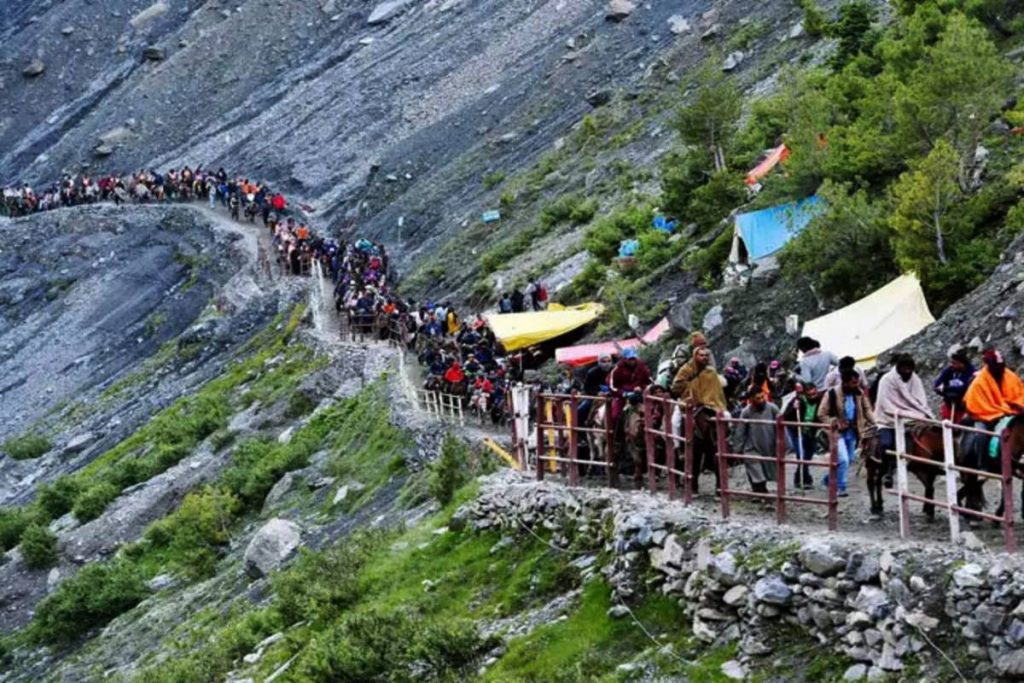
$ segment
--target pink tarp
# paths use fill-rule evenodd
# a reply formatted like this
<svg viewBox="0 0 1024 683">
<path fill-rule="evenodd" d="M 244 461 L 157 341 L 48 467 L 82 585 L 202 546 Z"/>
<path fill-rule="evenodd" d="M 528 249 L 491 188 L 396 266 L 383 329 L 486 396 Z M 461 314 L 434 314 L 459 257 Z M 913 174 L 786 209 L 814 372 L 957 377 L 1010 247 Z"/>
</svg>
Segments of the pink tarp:
<svg viewBox="0 0 1024 683">
<path fill-rule="evenodd" d="M 556 350 L 556 362 L 574 367 L 594 363 L 601 354 L 619 354 L 627 348 L 632 348 L 655 343 L 671 329 L 667 318 L 663 318 L 660 322 L 653 327 L 641 338 L 630 338 L 630 339 L 560 348 Z"/>
<path fill-rule="evenodd" d="M 786 145 L 783 144 L 769 151 L 768 155 L 756 166 L 747 173 L 746 184 L 753 185 L 758 182 L 780 163 L 789 157 L 790 151 Z"/>
</svg>

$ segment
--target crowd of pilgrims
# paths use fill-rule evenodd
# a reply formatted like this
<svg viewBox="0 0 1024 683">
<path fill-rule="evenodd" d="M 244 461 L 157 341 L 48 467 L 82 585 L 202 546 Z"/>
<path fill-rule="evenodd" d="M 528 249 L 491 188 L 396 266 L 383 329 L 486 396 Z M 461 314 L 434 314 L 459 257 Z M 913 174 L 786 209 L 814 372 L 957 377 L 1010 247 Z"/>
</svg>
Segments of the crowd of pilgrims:
<svg viewBox="0 0 1024 683">
<path fill-rule="evenodd" d="M 38 190 L 25 183 L 3 188 L 1 208 L 3 215 L 14 217 L 66 207 L 104 202 L 141 204 L 168 201 L 209 201 L 211 207 L 220 204 L 229 210 L 234 218 L 240 219 L 243 213 L 252 222 L 261 214 L 266 224 L 274 214 L 281 215 L 287 206 L 282 194 L 271 191 L 267 184 L 231 175 L 223 167 L 215 170 L 198 167 L 194 170 L 187 165 L 179 169 L 170 169 L 165 172 L 146 170 L 120 175 L 113 174 L 95 175 L 88 174 L 66 175 L 57 182 Z"/>
<path fill-rule="evenodd" d="M 364 239 L 344 243 L 317 235 L 300 216 L 292 215 L 284 196 L 263 183 L 209 169 L 185 167 L 162 172 L 144 170 L 124 175 L 69 175 L 39 192 L 26 185 L 4 187 L 0 214 L 14 217 L 70 206 L 100 202 L 129 203 L 200 201 L 225 208 L 235 220 L 260 221 L 269 230 L 282 272 L 307 276 L 316 269 L 333 280 L 335 307 L 354 333 L 393 339 L 415 354 L 425 373 L 424 388 L 457 396 L 484 419 L 503 424 L 510 417 L 509 392 L 543 356 L 536 348 L 508 354 L 481 314 L 464 317 L 450 302 L 410 302 L 397 295 L 384 245 Z M 881 447 L 892 448 L 894 410 L 933 418 L 912 358 L 900 357 L 870 384 L 852 357 L 838 358 L 807 337 L 797 341 L 798 361 L 768 360 L 747 368 L 737 357 L 718 367 L 703 335 L 698 331 L 653 373 L 633 348 L 615 356 L 601 355 L 596 363 L 579 370 L 568 369 L 560 381 L 545 382 L 536 372 L 529 377 L 532 390 L 581 394 L 577 424 L 611 428 L 621 460 L 618 466 L 639 478 L 644 468 L 644 393 L 755 420 L 773 421 L 780 413 L 786 421 L 810 425 L 786 428 L 787 448 L 808 462 L 827 448 L 818 424 L 832 420 L 839 423 L 838 493 L 846 495 L 848 470 L 865 438 L 878 435 Z M 932 387 L 942 398 L 940 417 L 960 421 L 966 417 L 988 427 L 1003 412 L 997 404 L 1024 408 L 1024 383 L 1012 397 L 975 382 L 975 410 L 968 409 L 967 393 L 974 377 L 1003 376 L 999 353 L 988 349 L 982 370 L 977 372 L 962 352 L 954 353 Z M 733 451 L 773 455 L 774 439 L 770 425 L 740 424 L 731 431 Z M 533 280 L 525 290 L 502 294 L 498 313 L 514 313 L 547 308 L 548 293 L 542 284 Z M 746 462 L 751 488 L 761 492 L 776 476 L 772 462 Z M 808 468 L 795 468 L 793 486 L 813 488 Z M 680 411 L 674 411 L 671 431 L 680 434 Z M 590 438 L 581 443 L 583 450 L 600 448 Z"/>
<path fill-rule="evenodd" d="M 360 239 L 347 245 L 330 266 L 335 285 L 334 295 L 336 311 L 347 319 L 349 329 L 358 334 L 375 336 L 381 339 L 393 339 L 415 354 L 425 373 L 423 388 L 456 396 L 481 417 L 496 424 L 504 423 L 509 417 L 508 392 L 513 383 L 523 380 L 524 353 L 507 353 L 481 314 L 465 320 L 451 303 L 426 301 L 420 304 L 403 299 L 395 293 L 386 251 L 380 243 Z"/>
</svg>

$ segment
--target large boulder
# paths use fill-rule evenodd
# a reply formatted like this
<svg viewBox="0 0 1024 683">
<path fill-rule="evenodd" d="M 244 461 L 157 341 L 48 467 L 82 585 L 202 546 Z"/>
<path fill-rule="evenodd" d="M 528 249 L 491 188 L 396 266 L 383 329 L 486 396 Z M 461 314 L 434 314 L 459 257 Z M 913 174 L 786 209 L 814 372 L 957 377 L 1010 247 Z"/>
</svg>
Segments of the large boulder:
<svg viewBox="0 0 1024 683">
<path fill-rule="evenodd" d="M 250 542 L 244 554 L 244 566 L 247 573 L 254 578 L 262 577 L 277 569 L 294 554 L 301 542 L 301 528 L 295 523 L 275 517 L 259 529 Z"/>
<path fill-rule="evenodd" d="M 73 455 L 83 451 L 95 440 L 96 436 L 91 432 L 84 432 L 73 437 L 67 442 L 62 451 L 63 456 Z"/>
<path fill-rule="evenodd" d="M 634 3 L 630 0 L 610 0 L 606 12 L 606 18 L 608 21 L 619 22 L 629 17 L 635 9 Z"/>
<path fill-rule="evenodd" d="M 291 491 L 295 488 L 297 483 L 301 480 L 301 475 L 298 475 L 294 472 L 287 472 L 279 479 L 271 489 L 265 498 L 262 510 L 265 513 L 279 505 Z"/>
</svg>

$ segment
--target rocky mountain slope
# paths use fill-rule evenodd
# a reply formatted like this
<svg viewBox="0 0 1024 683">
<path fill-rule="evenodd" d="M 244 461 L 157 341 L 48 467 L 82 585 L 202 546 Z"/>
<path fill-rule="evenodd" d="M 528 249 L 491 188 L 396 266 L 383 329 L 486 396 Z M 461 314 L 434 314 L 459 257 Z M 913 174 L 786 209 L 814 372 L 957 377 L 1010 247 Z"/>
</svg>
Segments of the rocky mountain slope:
<svg viewBox="0 0 1024 683">
<path fill-rule="evenodd" d="M 30 459 L 4 458 L 0 464 L 0 503 L 28 500 L 36 484 L 74 470 L 137 430 L 151 415 L 217 374 L 232 355 L 277 313 L 278 305 L 293 295 L 261 287 L 260 280 L 267 275 L 256 268 L 257 236 L 224 221 L 222 216 L 192 207 L 160 208 L 98 206 L 57 211 L 16 220 L 0 219 L 5 248 L 0 257 L 0 314 L 4 323 L 0 337 L 0 408 L 5 416 L 0 431 L 1 450 L 13 455 L 20 443 L 37 441 Z"/>
<path fill-rule="evenodd" d="M 807 542 L 808 528 L 765 529 L 763 509 L 737 507 L 738 525 L 719 524 L 704 512 L 640 494 L 537 485 L 507 472 L 475 480 L 497 466 L 492 453 L 474 448 L 480 433 L 455 429 L 417 411 L 402 355 L 390 347 L 339 342 L 328 304 L 305 279 L 276 277 L 260 266 L 267 233 L 196 206 L 95 207 L 0 221 L 0 599 L 0 681 L 62 681 L 595 680 L 852 680 L 1022 677 L 1020 562 L 1000 559 L 974 564 L 969 550 L 903 545 L 853 527 L 831 547 Z M 0 7 L 0 94 L 0 182 L 50 182 L 65 173 L 203 164 L 270 181 L 311 212 L 320 231 L 381 238 L 402 267 L 406 292 L 485 304 L 502 284 L 539 274 L 556 289 L 584 270 L 586 225 L 634 198 L 658 196 L 658 161 L 677 141 L 672 114 L 704 59 L 754 96 L 775 90 L 782 65 L 827 60 L 833 43 L 806 31 L 798 3 L 695 0 L 643 3 L 624 0 L 329 0 L 299 3 L 276 0 L 119 0 L 79 3 L 15 0 Z M 786 314 L 810 318 L 822 308 L 815 291 L 774 271 L 708 295 L 714 281 L 683 259 L 722 242 L 722 226 L 698 236 L 683 226 L 692 249 L 637 279 L 653 293 L 637 311 L 651 318 L 669 308 L 682 329 L 705 327 L 718 353 L 784 356 L 796 335 L 782 331 Z M 931 365 L 949 346 L 976 337 L 1018 347 L 1019 239 L 989 281 L 906 346 Z M 480 213 L 495 208 L 502 220 L 483 224 Z"/>
<path fill-rule="evenodd" d="M 567 2 L 560 0 L 284 3 L 276 0 L 248 0 L 239 3 L 121 1 L 85 6 L 36 2 L 7 13 L 2 35 L 9 50 L 0 69 L 0 87 L 10 103 L 0 126 L 0 179 L 42 181 L 82 167 L 126 171 L 145 166 L 220 165 L 272 181 L 340 227 L 356 221 L 361 230 L 389 241 L 405 264 L 427 255 L 496 203 L 499 196 L 479 183 L 487 173 L 525 170 L 611 96 L 637 98 L 643 110 L 674 101 L 673 83 L 710 49 L 727 50 L 741 20 L 757 27 L 757 40 L 745 47 L 747 69 L 774 50 L 800 16 L 790 1 L 774 0 L 752 9 L 740 2 L 621 3 L 633 9 L 611 14 L 606 1 Z M 633 154 L 644 157 L 665 145 L 656 130 Z M 26 76 L 23 72 L 36 59 L 49 66 L 40 75 Z"/>
</svg>

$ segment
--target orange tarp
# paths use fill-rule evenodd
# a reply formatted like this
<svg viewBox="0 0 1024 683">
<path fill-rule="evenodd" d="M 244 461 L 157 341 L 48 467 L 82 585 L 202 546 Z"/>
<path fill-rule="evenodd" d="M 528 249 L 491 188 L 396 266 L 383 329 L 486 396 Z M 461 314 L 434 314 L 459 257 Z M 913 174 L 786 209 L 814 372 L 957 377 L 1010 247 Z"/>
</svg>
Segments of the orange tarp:
<svg viewBox="0 0 1024 683">
<path fill-rule="evenodd" d="M 754 185 L 767 175 L 780 163 L 786 160 L 790 154 L 790 149 L 784 144 L 782 144 L 771 150 L 765 158 L 756 166 L 747 173 L 746 184 L 750 185 Z"/>
</svg>

